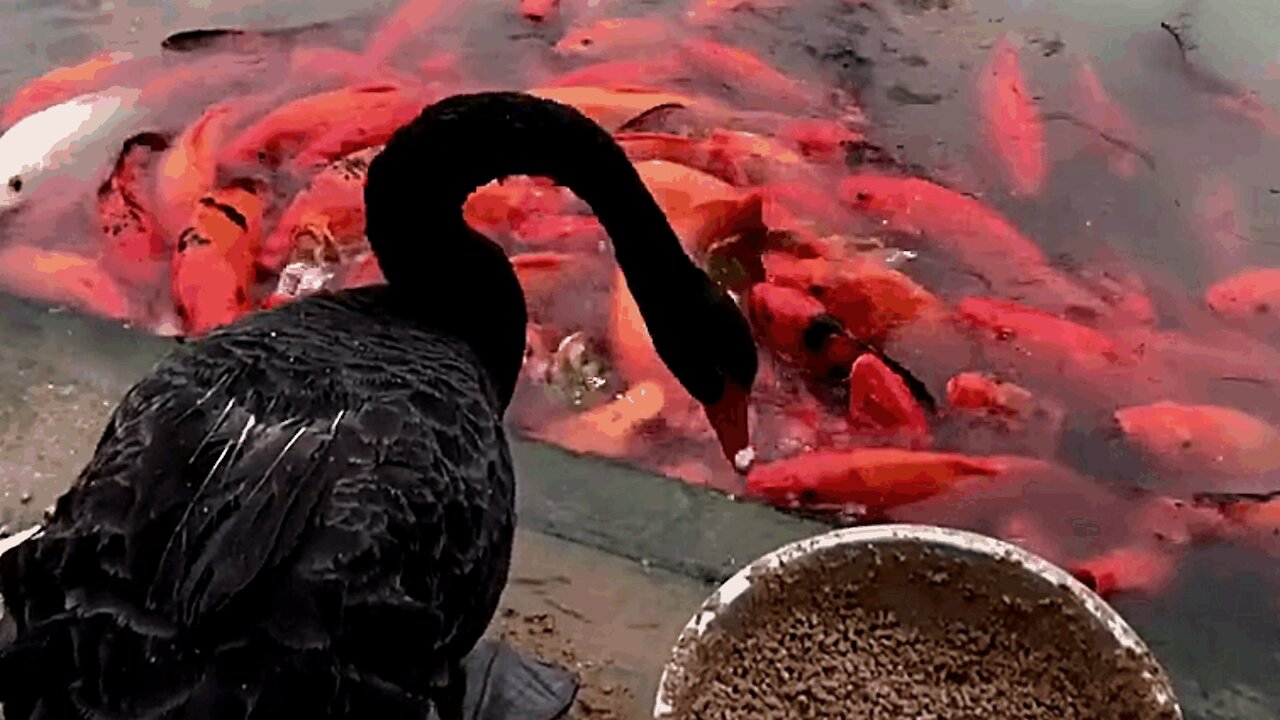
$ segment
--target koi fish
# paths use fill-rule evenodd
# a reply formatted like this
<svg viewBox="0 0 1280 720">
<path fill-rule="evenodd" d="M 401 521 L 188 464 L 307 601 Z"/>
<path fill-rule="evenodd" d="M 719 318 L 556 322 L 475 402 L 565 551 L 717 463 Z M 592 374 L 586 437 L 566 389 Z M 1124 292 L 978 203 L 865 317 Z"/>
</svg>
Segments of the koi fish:
<svg viewBox="0 0 1280 720">
<path fill-rule="evenodd" d="M 904 437 L 913 445 L 928 445 L 930 436 L 928 420 L 924 410 L 912 394 L 905 381 L 873 353 L 866 353 L 857 358 L 852 365 L 849 377 L 849 415 L 854 427 L 891 431 Z"/>
<path fill-rule="evenodd" d="M 251 293 L 254 275 L 254 264 L 261 238 L 261 224 L 264 207 L 262 199 L 254 192 L 244 187 L 217 188 L 198 201 L 186 228 L 179 236 L 172 262 L 171 283 L 178 313 L 188 335 L 199 336 L 241 317 L 253 309 L 254 301 Z"/>
<path fill-rule="evenodd" d="M 856 344 L 837 320 L 829 314 L 822 303 L 801 290 L 765 282 L 753 285 L 748 293 L 746 305 L 751 322 L 762 342 L 767 348 L 785 359 L 805 365 L 815 377 L 829 378 L 836 373 L 845 373 L 859 352 Z"/>
<path fill-rule="evenodd" d="M 1220 275 L 1235 271 L 1243 264 L 1250 249 L 1250 240 L 1243 231 L 1247 229 L 1248 219 L 1242 213 L 1234 185 L 1225 176 L 1218 174 L 1207 174 L 1198 178 L 1191 209 L 1191 224 L 1202 245 L 1201 257 L 1204 264 Z"/>
<path fill-rule="evenodd" d="M 80 96 L 25 117 L 0 135 L 0 212 L 16 208 L 37 192 L 47 180 L 74 164 L 78 167 L 108 167 L 114 151 L 104 140 L 135 115 L 139 91 L 124 88 L 110 88 L 102 92 Z"/>
<path fill-rule="evenodd" d="M 528 89 L 529 94 L 571 106 L 609 130 L 616 130 L 630 120 L 660 106 L 694 107 L 706 105 L 706 101 L 697 101 L 689 96 L 631 87 L 556 86 Z"/>
<path fill-rule="evenodd" d="M 150 160 L 168 148 L 168 139 L 153 133 L 143 133 L 126 141 L 110 177 L 98 189 L 96 201 L 102 251 L 101 266 L 123 284 L 142 290 L 150 290 L 162 284 L 168 264 L 170 249 L 159 222 L 151 211 L 144 189 L 145 175 Z"/>
<path fill-rule="evenodd" d="M 965 372 L 953 376 L 948 382 L 945 390 L 947 403 L 954 408 L 980 411 L 1016 417 L 1029 415 L 1035 408 L 1034 396 L 1027 390 L 1013 383 L 1001 381 L 990 376 L 975 372 Z"/>
<path fill-rule="evenodd" d="M 1105 155 L 1109 169 L 1119 178 L 1130 179 L 1137 173 L 1140 157 L 1131 148 L 1136 147 L 1138 134 L 1133 122 L 1107 91 L 1093 64 L 1086 60 L 1080 60 L 1076 65 L 1072 88 L 1073 104 L 1078 108 L 1083 120 L 1097 132 L 1105 133 L 1106 137 L 1096 137 L 1089 145 Z"/>
<path fill-rule="evenodd" d="M 680 43 L 680 50 L 687 63 L 733 88 L 737 92 L 754 97 L 766 98 L 772 103 L 782 103 L 798 107 L 806 107 L 817 101 L 816 92 L 793 79 L 746 50 L 709 40 L 693 38 Z"/>
<path fill-rule="evenodd" d="M 794 119 L 783 124 L 778 131 L 779 138 L 796 146 L 803 156 L 812 161 L 826 163 L 842 162 L 845 155 L 845 148 L 866 139 L 861 133 L 835 121 L 820 119 Z"/>
<path fill-rule="evenodd" d="M 634 449 L 636 440 L 644 424 L 657 419 L 663 412 L 665 395 L 662 384 L 654 382 L 642 382 L 634 385 L 617 398 L 600 406 L 547 424 L 533 432 L 537 437 L 575 452 L 614 458 L 627 457 Z"/>
<path fill-rule="evenodd" d="M 1280 468 L 1280 432 L 1268 422 L 1237 409 L 1212 405 L 1192 405 L 1164 401 L 1146 405 L 1119 408 L 1114 414 L 1115 420 L 1128 440 L 1162 467 L 1176 472 L 1225 474 L 1237 476 L 1262 474 Z"/>
<path fill-rule="evenodd" d="M 853 337 L 874 346 L 881 346 L 887 337 L 903 326 L 919 322 L 939 321 L 948 313 L 943 302 L 902 273 L 871 261 L 853 262 L 835 265 L 824 259 L 796 259 L 777 253 L 767 253 L 765 259 L 766 274 L 771 282 L 812 292 L 834 317 L 840 321 Z"/>
<path fill-rule="evenodd" d="M 285 158 L 327 136 L 336 129 L 351 125 L 352 118 L 360 118 L 363 125 L 382 124 L 387 117 L 401 117 L 407 105 L 420 105 L 413 93 L 398 85 L 387 83 L 378 83 L 349 87 L 300 98 L 275 109 L 243 131 L 222 152 L 222 161 L 228 163 L 258 162 L 270 167 L 277 167 Z"/>
<path fill-rule="evenodd" d="M 758 8 L 762 9 L 789 5 L 792 0 L 692 0 L 685 12 L 685 17 L 690 23 L 703 26 L 718 25 L 726 21 L 728 15 L 743 8 Z"/>
<path fill-rule="evenodd" d="M 1221 516 L 1234 527 L 1259 535 L 1274 537 L 1280 536 L 1280 496 L 1263 501 L 1242 501 L 1225 504 L 1220 510 Z"/>
<path fill-rule="evenodd" d="M 365 62 L 372 66 L 382 65 L 410 39 L 426 35 L 429 29 L 447 21 L 466 4 L 460 0 L 404 0 L 394 12 L 381 21 L 366 43 L 363 55 Z"/>
<path fill-rule="evenodd" d="M 78 64 L 57 68 L 28 82 L 18 89 L 0 113 L 0 126 L 8 127 L 16 124 L 23 118 L 80 96 L 90 94 L 107 87 L 116 70 L 135 58 L 131 52 L 113 51 L 95 54 Z"/>
<path fill-rule="evenodd" d="M 995 339 L 1015 344 L 1025 351 L 1056 362 L 1077 362 L 1092 365 L 1117 365 L 1134 364 L 1137 360 L 1132 353 L 1120 347 L 1112 338 L 1100 331 L 1040 310 L 1009 301 L 978 297 L 968 297 L 957 304 L 957 315 L 961 320 L 991 333 Z"/>
<path fill-rule="evenodd" d="M 929 498 L 944 492 L 962 478 L 993 477 L 1003 472 L 1000 463 L 992 459 L 959 454 L 890 448 L 852 448 L 844 450 L 821 450 L 758 465 L 747 474 L 747 488 L 750 493 L 779 505 L 863 505 L 875 511 L 883 511 Z"/>
<path fill-rule="evenodd" d="M 1056 538 L 1031 514 L 1019 511 L 1011 514 L 1005 518 L 996 534 L 1002 539 L 1055 564 L 1061 564 L 1066 554 Z"/>
<path fill-rule="evenodd" d="M 171 236 L 176 236 L 190 215 L 197 201 L 214 189 L 217 170 L 217 155 L 233 123 L 239 118 L 241 111 L 232 102 L 213 105 L 184 130 L 162 158 L 157 169 L 158 178 L 156 185 L 157 214 Z"/>
<path fill-rule="evenodd" d="M 471 227 L 493 234 L 519 232 L 525 224 L 541 217 L 566 215 L 572 213 L 580 202 L 566 189 L 541 180 L 522 176 L 517 176 L 490 183 L 477 189 L 464 203 L 463 212 L 464 218 Z"/>
<path fill-rule="evenodd" d="M 525 295 L 532 314 L 541 306 L 551 301 L 571 284 L 581 281 L 577 278 L 583 264 L 582 257 L 560 252 L 528 252 L 514 255 L 509 259 Z"/>
<path fill-rule="evenodd" d="M 349 123 L 339 125 L 319 136 L 302 148 L 292 161 L 292 169 L 295 174 L 306 175 L 339 159 L 372 147 L 384 145 L 394 132 L 414 119 L 421 113 L 426 99 L 421 96 L 406 94 L 374 113 L 357 116 Z"/>
<path fill-rule="evenodd" d="M 0 249 L 0 287 L 15 294 L 53 305 L 65 306 L 115 321 L 127 321 L 132 315 L 128 294 L 114 279 L 89 258 L 74 253 L 50 251 L 12 242 Z"/>
<path fill-rule="evenodd" d="M 653 132 L 621 132 L 615 134 L 615 139 L 635 164 L 656 159 L 695 169 L 735 186 L 748 184 L 747 173 L 721 145 L 673 134 Z"/>
<path fill-rule="evenodd" d="M 1215 283 L 1206 290 L 1205 299 L 1208 306 L 1220 316 L 1234 320 L 1243 320 L 1264 317 L 1269 320 L 1280 313 L 1280 268 L 1250 268 Z"/>
<path fill-rule="evenodd" d="M 1168 550 L 1134 545 L 1115 548 L 1097 556 L 1069 564 L 1068 569 L 1075 577 L 1100 596 L 1107 598 L 1122 594 L 1155 595 L 1168 587 L 1174 577 L 1178 561 L 1177 556 Z"/>
<path fill-rule="evenodd" d="M 669 43 L 675 29 L 664 19 L 653 17 L 627 17 L 602 19 L 571 28 L 553 46 L 553 50 L 560 55 L 583 58 L 617 57 L 624 53 L 642 51 Z"/>
<path fill-rule="evenodd" d="M 329 268 L 343 264 L 369 248 L 365 237 L 364 188 L 369 164 L 380 151 L 381 147 L 372 147 L 340 159 L 315 176 L 307 187 L 296 195 L 256 254 L 257 265 L 275 273 L 291 262 L 305 262 L 320 268 Z"/>
<path fill-rule="evenodd" d="M 597 251 L 607 240 L 607 235 L 596 217 L 592 215 L 539 214 L 526 217 L 515 226 L 514 235 L 522 244 L 537 248 L 555 248 L 560 250 L 584 252 Z"/>
<path fill-rule="evenodd" d="M 645 88 L 658 93 L 661 86 L 670 83 L 685 74 L 685 69 L 676 53 L 663 53 L 655 56 L 636 59 L 602 61 L 557 75 L 550 83 L 550 87 L 596 87 L 608 89 L 629 89 Z"/>
<path fill-rule="evenodd" d="M 521 16 L 527 20 L 534 22 L 542 22 L 550 18 L 558 9 L 561 0 L 520 0 L 519 5 Z"/>
<path fill-rule="evenodd" d="M 986 140 L 1000 163 L 1011 189 L 1019 195 L 1036 196 L 1042 191 L 1048 172 L 1043 121 L 1028 86 L 1021 67 L 1018 49 L 1007 34 L 1000 37 L 991 49 L 988 61 L 981 72 L 977 90 L 982 110 L 982 122 Z"/>
</svg>

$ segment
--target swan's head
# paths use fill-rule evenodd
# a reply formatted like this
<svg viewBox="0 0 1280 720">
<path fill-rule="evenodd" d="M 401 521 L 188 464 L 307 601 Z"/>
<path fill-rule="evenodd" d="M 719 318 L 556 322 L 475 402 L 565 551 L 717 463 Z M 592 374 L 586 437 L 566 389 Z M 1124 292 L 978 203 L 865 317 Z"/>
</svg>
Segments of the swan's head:
<svg viewBox="0 0 1280 720">
<path fill-rule="evenodd" d="M 673 323 L 650 324 L 650 334 L 663 361 L 690 394 L 702 404 L 726 458 L 741 472 L 750 464 L 751 447 L 748 414 L 749 397 L 758 369 L 757 348 L 749 325 L 738 305 L 729 294 L 703 275 L 704 290 L 699 301 L 680 308 L 681 318 Z"/>
</svg>

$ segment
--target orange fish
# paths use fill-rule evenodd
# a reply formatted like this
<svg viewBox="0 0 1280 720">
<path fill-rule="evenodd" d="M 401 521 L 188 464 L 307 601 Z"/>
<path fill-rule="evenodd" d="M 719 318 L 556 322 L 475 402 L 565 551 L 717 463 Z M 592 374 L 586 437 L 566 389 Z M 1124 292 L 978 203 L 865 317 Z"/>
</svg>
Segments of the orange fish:
<svg viewBox="0 0 1280 720">
<path fill-rule="evenodd" d="M 579 201 L 566 189 L 541 180 L 524 176 L 516 176 L 493 182 L 479 188 L 469 196 L 463 207 L 463 214 L 468 225 L 482 232 L 496 234 L 518 232 L 525 223 L 539 217 L 565 215 L 571 213 Z"/>
<path fill-rule="evenodd" d="M 751 8 L 764 9 L 789 5 L 795 0 L 692 0 L 684 13 L 686 18 L 690 23 L 703 26 L 718 25 L 727 21 L 728 15 L 742 8 Z"/>
<path fill-rule="evenodd" d="M 849 175 L 839 184 L 838 197 L 848 207 L 880 223 L 884 230 L 922 237 L 931 245 L 953 257 L 969 269 L 999 288 L 1017 289 L 1020 294 L 1033 293 L 1038 305 L 1086 308 L 1102 315 L 1107 308 L 1098 298 L 1050 267 L 1047 258 L 1036 243 L 1024 235 L 1006 218 L 980 201 L 924 179 L 873 173 Z"/>
<path fill-rule="evenodd" d="M 1122 348 L 1110 337 L 1102 332 L 1043 311 L 1000 299 L 977 297 L 968 297 L 956 305 L 959 318 L 974 326 L 989 331 L 998 341 L 1014 343 L 1023 350 L 1048 360 L 1068 361 L 1105 365 L 1132 364 L 1136 359 L 1132 353 Z"/>
<path fill-rule="evenodd" d="M 709 106 L 706 101 L 696 100 L 688 96 L 648 89 L 641 87 L 552 86 L 532 89 L 527 92 L 538 97 L 570 105 L 609 130 L 616 130 L 629 121 L 655 108 L 669 106 L 692 108 Z"/>
<path fill-rule="evenodd" d="M 1107 91 L 1093 64 L 1082 59 L 1076 66 L 1073 85 L 1073 101 L 1084 121 L 1098 130 L 1104 132 L 1110 137 L 1132 146 L 1136 145 L 1138 134 L 1134 123 Z M 1116 176 L 1127 179 L 1133 177 L 1138 170 L 1139 156 L 1132 151 L 1119 147 L 1113 142 L 1108 142 L 1103 138 L 1096 138 L 1090 145 L 1106 155 L 1109 170 Z"/>
<path fill-rule="evenodd" d="M 180 235 L 172 262 L 171 281 L 178 312 L 189 335 L 202 335 L 251 311 L 255 305 L 251 293 L 254 276 L 254 264 L 261 239 L 261 225 L 264 205 L 257 193 L 245 187 L 232 186 L 215 190 L 198 201 L 186 228 Z"/>
<path fill-rule="evenodd" d="M 241 111 L 233 103 L 221 103 L 211 107 L 183 131 L 161 160 L 157 170 L 156 197 L 158 204 L 157 213 L 170 236 L 176 236 L 190 216 L 196 202 L 213 190 L 216 179 L 218 154 L 232 125 L 240 116 Z"/>
<path fill-rule="evenodd" d="M 162 283 L 169 260 L 170 249 L 160 225 L 150 208 L 150 200 L 145 191 L 148 162 L 169 146 L 166 139 L 152 133 L 144 133 L 128 139 L 109 178 L 100 187 L 97 193 L 97 208 L 102 247 L 101 266 L 119 281 L 134 288 L 150 291 Z"/>
<path fill-rule="evenodd" d="M 521 16 L 530 21 L 535 22 L 542 22 L 547 20 L 557 12 L 561 0 L 519 0 L 519 7 Z"/>
<path fill-rule="evenodd" d="M 1259 318 L 1274 319 L 1280 312 L 1280 268 L 1250 268 L 1210 285 L 1205 294 L 1206 302 L 1213 311 L 1223 317 L 1238 321 Z"/>
<path fill-rule="evenodd" d="M 855 427 L 877 430 L 885 430 L 900 434 L 913 445 L 923 446 L 929 443 L 930 431 L 927 417 L 924 410 L 912 394 L 904 379 L 885 364 L 879 357 L 872 353 L 865 353 L 853 362 L 849 377 L 849 415 Z"/>
<path fill-rule="evenodd" d="M 1270 423 L 1234 408 L 1212 405 L 1193 405 L 1164 401 L 1147 405 L 1126 407 L 1116 410 L 1114 417 L 1128 440 L 1165 469 L 1178 472 L 1241 476 L 1265 473 L 1280 468 L 1280 432 Z"/>
<path fill-rule="evenodd" d="M 661 160 L 700 170 L 732 185 L 744 185 L 749 181 L 746 172 L 722 147 L 688 137 L 659 132 L 621 132 L 615 134 L 615 139 L 634 163 L 652 160 Z"/>
<path fill-rule="evenodd" d="M 887 510 L 938 495 L 964 478 L 997 476 L 1002 470 L 1001 464 L 993 459 L 959 454 L 890 448 L 853 448 L 844 450 L 822 450 L 757 465 L 747 475 L 747 486 L 750 493 L 780 505 L 798 503 L 804 505 L 863 505 L 875 511 Z"/>
<path fill-rule="evenodd" d="M 806 107 L 817 102 L 817 94 L 800 82 L 791 78 L 746 50 L 705 39 L 687 39 L 680 44 L 680 50 L 687 63 L 733 88 L 736 92 L 767 100 L 774 104 L 781 103 L 797 107 Z"/>
<path fill-rule="evenodd" d="M 767 253 L 765 259 L 766 274 L 771 282 L 813 292 L 831 314 L 839 320 L 855 338 L 875 346 L 882 345 L 887 337 L 897 329 L 907 324 L 941 320 L 947 312 L 943 302 L 902 273 L 872 261 L 859 261 L 837 264 L 825 259 L 798 259 L 779 253 Z"/>
<path fill-rule="evenodd" d="M 296 48 L 291 52 L 289 60 L 291 75 L 295 79 L 303 77 L 317 81 L 338 79 L 347 84 L 377 81 L 389 81 L 409 87 L 417 84 L 414 78 L 408 74 L 371 62 L 362 54 L 338 48 L 328 47 L 303 46 Z"/>
<path fill-rule="evenodd" d="M 610 89 L 643 88 L 655 91 L 685 74 L 685 70 L 676 53 L 664 53 L 642 58 L 602 61 L 557 75 L 550 83 L 550 87 L 596 87 Z"/>
<path fill-rule="evenodd" d="M 778 134 L 780 138 L 796 146 L 804 157 L 817 162 L 831 163 L 842 162 L 845 156 L 845 148 L 865 139 L 861 133 L 835 121 L 822 119 L 795 119 L 784 123 L 779 129 Z"/>
<path fill-rule="evenodd" d="M 420 100 L 414 92 L 392 83 L 376 83 L 349 87 L 300 98 L 277 108 L 241 132 L 222 152 L 223 161 L 230 163 L 259 162 L 269 167 L 276 167 L 287 157 L 330 135 L 335 130 L 354 125 L 361 127 L 381 126 L 390 118 L 402 118 L 408 106 L 421 110 Z M 353 123 L 353 118 L 359 118 L 359 123 Z"/>
<path fill-rule="evenodd" d="M 406 95 L 377 113 L 353 119 L 351 123 L 337 126 L 308 144 L 293 158 L 292 167 L 295 174 L 306 175 L 338 159 L 371 147 L 384 145 L 395 131 L 407 124 L 420 114 L 424 106 L 425 97 Z"/>
<path fill-rule="evenodd" d="M 752 324 L 763 344 L 773 352 L 789 360 L 803 364 L 817 377 L 830 378 L 837 373 L 845 374 L 858 352 L 856 344 L 836 319 L 828 314 L 822 303 L 801 290 L 765 282 L 752 285 L 747 298 L 747 306 Z"/>
<path fill-rule="evenodd" d="M 510 259 L 532 313 L 540 305 L 549 301 L 576 281 L 583 263 L 581 257 L 561 252 L 529 252 L 513 255 Z"/>
<path fill-rule="evenodd" d="M 1273 497 L 1264 501 L 1243 501 L 1230 503 L 1221 508 L 1221 514 L 1224 519 L 1236 527 L 1261 536 L 1280 537 L 1280 497 Z"/>
<path fill-rule="evenodd" d="M 28 82 L 18 89 L 0 114 L 0 126 L 9 127 L 25 117 L 76 97 L 108 86 L 114 73 L 123 64 L 133 59 L 133 55 L 128 52 L 113 51 L 96 54 L 75 65 L 58 68 Z"/>
<path fill-rule="evenodd" d="M 308 187 L 296 195 L 256 254 L 258 266 L 277 273 L 288 263 L 300 261 L 319 266 L 339 265 L 369 248 L 365 240 L 364 187 L 369 164 L 381 148 L 370 148 L 338 160 L 314 177 Z"/>
<path fill-rule="evenodd" d="M 90 259 L 73 253 L 50 251 L 15 243 L 9 243 L 0 249 L 0 287 L 14 294 L 54 305 L 62 305 L 112 320 L 125 321 L 131 319 L 131 308 L 126 291 L 109 275 Z"/>
<path fill-rule="evenodd" d="M 663 420 L 678 432 L 695 436 L 710 435 L 711 430 L 702 414 L 701 405 L 684 389 L 657 355 L 643 318 L 620 270 L 615 270 L 608 333 L 611 358 L 614 367 L 627 383 L 634 385 L 645 381 L 657 383 L 662 389 L 664 396 Z"/>
<path fill-rule="evenodd" d="M 519 241 L 526 245 L 539 248 L 554 248 L 567 251 L 589 252 L 598 250 L 607 240 L 607 236 L 597 218 L 592 215 L 537 214 L 527 217 L 518 223 L 514 234 Z"/>
<path fill-rule="evenodd" d="M 1026 82 L 1021 66 L 1018 48 L 1007 34 L 997 40 L 990 52 L 989 60 L 981 72 L 978 87 L 984 133 L 988 144 L 1000 163 L 1010 186 L 1017 195 L 1034 196 L 1042 192 L 1048 173 L 1045 134 L 1042 118 Z"/>
<path fill-rule="evenodd" d="M 709 174 L 682 164 L 660 160 L 636 162 L 635 167 L 646 187 L 653 195 L 687 249 L 694 251 L 705 251 L 711 243 L 719 239 L 717 217 L 725 214 L 738 216 L 738 211 L 754 199 L 747 193 Z"/>
<path fill-rule="evenodd" d="M 990 376 L 975 372 L 965 372 L 953 376 L 946 385 L 946 397 L 948 404 L 955 408 L 980 411 L 1009 416 L 1027 416 L 1035 409 L 1034 396 L 1027 390 L 1013 383 L 1001 381 Z"/>
<path fill-rule="evenodd" d="M 428 35 L 430 30 L 448 20 L 452 15 L 467 4 L 461 0 L 404 0 L 396 11 L 381 21 L 366 43 L 364 55 L 365 62 L 375 67 L 383 64 L 410 39 Z"/>
<path fill-rule="evenodd" d="M 1116 548 L 1097 556 L 1069 564 L 1068 569 L 1076 578 L 1104 598 L 1131 593 L 1146 595 L 1155 595 L 1167 588 L 1175 575 L 1178 559 L 1177 555 L 1169 550 L 1134 545 Z"/>
<path fill-rule="evenodd" d="M 585 58 L 616 58 L 622 54 L 663 47 L 676 32 L 667 20 L 656 17 L 626 17 L 602 19 L 569 29 L 553 47 L 554 51 L 561 55 Z"/>
<path fill-rule="evenodd" d="M 660 417 L 664 408 L 665 398 L 663 386 L 655 382 L 643 382 L 633 385 L 619 397 L 598 407 L 557 420 L 535 430 L 533 434 L 540 439 L 553 443 L 574 452 L 617 458 L 626 457 L 635 451 L 644 424 Z"/>
</svg>

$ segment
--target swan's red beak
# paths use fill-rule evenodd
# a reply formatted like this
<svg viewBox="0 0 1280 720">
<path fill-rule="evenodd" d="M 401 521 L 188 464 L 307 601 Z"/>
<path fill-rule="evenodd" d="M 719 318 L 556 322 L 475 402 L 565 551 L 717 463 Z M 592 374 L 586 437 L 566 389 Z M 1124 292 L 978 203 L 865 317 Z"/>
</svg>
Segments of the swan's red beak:
<svg viewBox="0 0 1280 720">
<path fill-rule="evenodd" d="M 750 446 L 750 433 L 748 416 L 749 390 L 741 387 L 733 381 L 726 380 L 724 395 L 718 402 L 704 406 L 707 417 L 718 438 L 725 456 L 738 472 L 745 474 L 750 458 L 744 459 L 744 453 Z"/>
</svg>

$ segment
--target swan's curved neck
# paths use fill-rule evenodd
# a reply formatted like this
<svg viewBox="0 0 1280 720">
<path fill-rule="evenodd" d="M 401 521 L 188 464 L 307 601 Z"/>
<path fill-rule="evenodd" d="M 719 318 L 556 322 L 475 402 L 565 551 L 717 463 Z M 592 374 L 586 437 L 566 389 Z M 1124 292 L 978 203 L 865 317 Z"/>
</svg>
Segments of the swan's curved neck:
<svg viewBox="0 0 1280 720">
<path fill-rule="evenodd" d="M 390 285 L 433 309 L 429 317 L 470 343 L 507 402 L 513 393 L 524 353 L 526 316 L 523 297 L 513 269 L 497 245 L 465 224 L 462 207 L 467 197 L 479 186 L 512 175 L 544 176 L 568 188 L 590 205 L 613 242 L 615 256 L 648 326 L 668 322 L 679 310 L 670 298 L 697 296 L 705 277 L 689 259 L 662 212 L 622 150 L 602 128 L 570 108 L 512 92 L 454 96 L 428 107 L 419 117 L 396 133 L 370 165 L 365 192 L 368 238 Z"/>
</svg>

